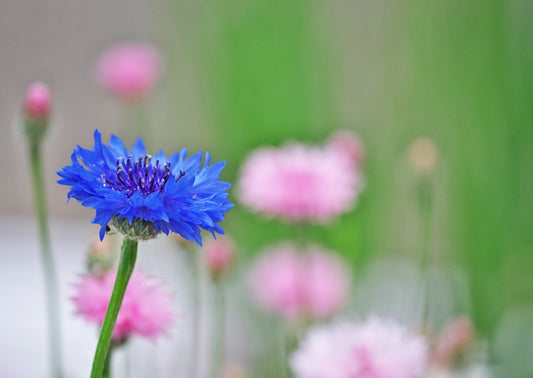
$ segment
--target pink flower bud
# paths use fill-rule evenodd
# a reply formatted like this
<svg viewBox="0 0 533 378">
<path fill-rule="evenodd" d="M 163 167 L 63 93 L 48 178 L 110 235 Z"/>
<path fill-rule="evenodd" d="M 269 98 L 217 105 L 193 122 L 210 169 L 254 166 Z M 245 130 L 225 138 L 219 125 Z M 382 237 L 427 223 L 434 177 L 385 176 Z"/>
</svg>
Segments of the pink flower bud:
<svg viewBox="0 0 533 378">
<path fill-rule="evenodd" d="M 225 273 L 229 268 L 234 258 L 235 245 L 229 237 L 220 237 L 217 239 L 213 239 L 207 242 L 204 248 L 204 261 L 207 269 L 212 278 L 217 279 Z"/>
<path fill-rule="evenodd" d="M 87 259 L 87 264 L 89 272 L 96 276 L 104 275 L 112 269 L 115 262 L 115 255 L 113 250 L 113 246 L 108 237 L 101 241 L 100 241 L 99 237 L 96 237 L 89 247 Z"/>
<path fill-rule="evenodd" d="M 353 132 L 349 130 L 338 130 L 331 135 L 328 140 L 327 145 L 329 149 L 336 153 L 346 161 L 350 166 L 359 167 L 363 164 L 365 156 L 365 150 L 363 144 L 357 135 Z"/>
<path fill-rule="evenodd" d="M 162 68 L 161 58 L 159 52 L 152 46 L 148 44 L 136 42 L 130 42 L 114 46 L 102 54 L 98 62 L 97 69 L 97 79 L 100 85 L 119 98 L 128 101 L 137 101 L 142 99 L 151 91 L 158 81 Z"/>
<path fill-rule="evenodd" d="M 455 319 L 454 319 L 446 325 L 440 336 L 434 349 L 432 358 L 433 362 L 436 366 L 445 367 L 451 366 L 460 355 L 465 352 L 474 340 L 475 336 L 475 330 L 471 321 L 466 317 L 460 317 Z"/>
<path fill-rule="evenodd" d="M 49 116 L 51 107 L 51 95 L 48 86 L 42 82 L 35 82 L 28 87 L 24 101 L 23 107 L 24 115 L 27 119 L 38 120 L 47 120 Z"/>
</svg>

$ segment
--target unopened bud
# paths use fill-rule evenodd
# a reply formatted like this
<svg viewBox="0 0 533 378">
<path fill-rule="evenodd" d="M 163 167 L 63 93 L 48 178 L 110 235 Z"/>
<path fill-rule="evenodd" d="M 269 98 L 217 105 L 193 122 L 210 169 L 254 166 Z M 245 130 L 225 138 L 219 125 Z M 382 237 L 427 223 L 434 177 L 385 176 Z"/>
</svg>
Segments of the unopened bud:
<svg viewBox="0 0 533 378">
<path fill-rule="evenodd" d="M 430 174 L 435 168 L 438 161 L 438 149 L 435 143 L 429 137 L 419 137 L 411 143 L 408 149 L 408 158 L 409 162 L 416 172 L 420 174 Z"/>
<path fill-rule="evenodd" d="M 362 165 L 365 157 L 365 149 L 359 137 L 353 132 L 349 130 L 337 130 L 329 138 L 326 145 L 333 151 L 342 157 L 351 165 L 358 167 Z"/>
<path fill-rule="evenodd" d="M 108 238 L 104 238 L 101 242 L 99 238 L 96 238 L 89 247 L 87 259 L 87 264 L 89 272 L 94 275 L 103 275 L 113 269 L 115 258 L 113 251 L 112 245 Z"/>
<path fill-rule="evenodd" d="M 435 365 L 440 366 L 451 366 L 468 348 L 474 340 L 475 336 L 475 329 L 470 319 L 463 317 L 459 317 L 447 324 L 439 338 L 434 351 L 433 360 Z"/>
<path fill-rule="evenodd" d="M 232 263 L 234 258 L 234 253 L 235 247 L 233 241 L 228 237 L 220 237 L 217 239 L 213 239 L 207 242 L 204 248 L 204 261 L 207 269 L 210 275 L 213 279 L 218 279 L 228 270 Z"/>
<path fill-rule="evenodd" d="M 35 82 L 29 86 L 24 100 L 23 109 L 25 118 L 31 120 L 38 121 L 43 121 L 48 119 L 51 111 L 51 95 L 48 86 L 42 82 Z"/>
<path fill-rule="evenodd" d="M 51 96 L 47 85 L 41 82 L 35 82 L 29 86 L 24 99 L 23 108 L 24 129 L 30 143 L 35 146 L 39 144 L 45 134 L 47 128 L 51 105 Z"/>
<path fill-rule="evenodd" d="M 245 378 L 248 376 L 244 368 L 238 365 L 234 364 L 229 364 L 224 367 L 221 377 L 222 378 Z"/>
</svg>

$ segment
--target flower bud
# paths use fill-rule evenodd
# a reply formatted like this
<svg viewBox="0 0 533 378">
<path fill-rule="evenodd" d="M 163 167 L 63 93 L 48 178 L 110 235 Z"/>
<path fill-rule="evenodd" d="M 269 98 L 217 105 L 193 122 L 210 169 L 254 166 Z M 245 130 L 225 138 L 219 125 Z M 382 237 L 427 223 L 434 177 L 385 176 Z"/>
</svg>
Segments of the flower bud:
<svg viewBox="0 0 533 378">
<path fill-rule="evenodd" d="M 365 150 L 363 144 L 357 135 L 353 132 L 349 130 L 336 130 L 329 138 L 327 142 L 327 146 L 345 160 L 351 166 L 359 167 L 363 164 L 365 157 Z"/>
<path fill-rule="evenodd" d="M 410 164 L 415 171 L 420 174 L 428 174 L 433 172 L 438 162 L 438 149 L 435 143 L 429 137 L 419 137 L 412 142 L 408 149 L 408 159 Z"/>
<path fill-rule="evenodd" d="M 51 96 L 47 85 L 41 82 L 35 82 L 29 86 L 23 104 L 23 121 L 24 130 L 27 136 L 29 143 L 34 146 L 39 144 L 45 134 L 47 127 L 51 104 Z"/>
<path fill-rule="evenodd" d="M 222 378 L 245 378 L 248 376 L 245 369 L 241 366 L 236 364 L 229 364 L 224 367 L 221 377 Z"/>
<path fill-rule="evenodd" d="M 447 324 L 441 334 L 435 347 L 432 358 L 434 364 L 438 366 L 449 367 L 468 349 L 475 339 L 475 330 L 471 321 L 466 317 L 458 317 Z"/>
<path fill-rule="evenodd" d="M 113 267 L 115 261 L 115 257 L 113 251 L 112 244 L 109 240 L 109 238 L 105 238 L 101 242 L 99 238 L 95 238 L 89 247 L 87 259 L 87 266 L 89 271 L 92 275 L 99 276 L 103 275 L 110 271 Z"/>
<path fill-rule="evenodd" d="M 235 246 L 232 240 L 228 237 L 220 237 L 217 239 L 213 239 L 206 243 L 204 250 L 204 263 L 211 277 L 216 280 L 220 278 L 229 268 L 233 261 L 234 257 Z"/>
<path fill-rule="evenodd" d="M 40 121 L 45 121 L 49 118 L 51 107 L 51 95 L 48 86 L 42 82 L 35 82 L 29 86 L 24 100 L 23 109 L 25 118 L 29 120 Z"/>
</svg>

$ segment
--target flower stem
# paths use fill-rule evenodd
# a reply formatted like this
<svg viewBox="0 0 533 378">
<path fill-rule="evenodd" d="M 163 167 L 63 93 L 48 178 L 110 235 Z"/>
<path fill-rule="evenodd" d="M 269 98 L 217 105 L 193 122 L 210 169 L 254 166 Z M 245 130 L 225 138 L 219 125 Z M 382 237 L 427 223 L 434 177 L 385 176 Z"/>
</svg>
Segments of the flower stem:
<svg viewBox="0 0 533 378">
<path fill-rule="evenodd" d="M 101 378 L 103 373 L 110 346 L 113 331 L 126 289 L 130 278 L 133 271 L 137 255 L 138 241 L 129 238 L 125 238 L 122 245 L 121 256 L 113 290 L 101 330 L 100 336 L 98 342 L 92 367 L 91 378 Z"/>
<path fill-rule="evenodd" d="M 212 324 L 213 348 L 212 362 L 211 366 L 212 372 L 211 377 L 217 377 L 221 376 L 225 363 L 225 352 L 226 328 L 224 286 L 221 281 L 216 281 L 214 284 L 214 299 L 215 305 L 214 316 L 214 320 Z"/>
<path fill-rule="evenodd" d="M 288 352 L 287 331 L 286 324 L 280 320 L 279 325 L 279 356 L 280 360 L 279 371 L 279 378 L 285 378 L 289 377 L 288 362 L 288 358 L 289 350 Z"/>
<path fill-rule="evenodd" d="M 192 340 L 189 370 L 191 378 L 199 375 L 199 370 L 200 350 L 202 335 L 202 297 L 201 293 L 202 287 L 201 273 L 199 267 L 199 253 L 196 251 L 187 251 L 190 258 L 190 263 L 192 270 L 192 280 L 191 284 L 192 288 L 192 307 L 191 318 L 192 322 L 191 329 L 191 342 Z"/>
<path fill-rule="evenodd" d="M 111 345 L 108 352 L 107 356 L 105 360 L 103 372 L 102 377 L 105 378 L 110 378 L 111 376 L 111 365 L 112 355 L 114 350 L 114 346 L 112 345 Z"/>
<path fill-rule="evenodd" d="M 45 278 L 48 323 L 49 355 L 52 373 L 52 376 L 58 378 L 62 376 L 61 367 L 61 337 L 59 317 L 59 305 L 57 281 L 51 248 L 47 211 L 46 196 L 41 161 L 40 144 L 37 140 L 30 142 L 30 156 L 35 198 L 35 202 L 41 248 L 42 260 Z"/>
<path fill-rule="evenodd" d="M 432 199 L 432 188 L 431 183 L 428 177 L 422 176 L 419 180 L 419 205 L 421 228 L 421 259 L 420 266 L 422 277 L 423 296 L 422 321 L 426 326 L 429 321 L 430 303 L 429 304 L 430 288 L 431 283 L 430 280 L 431 251 L 430 245 L 431 229 Z"/>
</svg>

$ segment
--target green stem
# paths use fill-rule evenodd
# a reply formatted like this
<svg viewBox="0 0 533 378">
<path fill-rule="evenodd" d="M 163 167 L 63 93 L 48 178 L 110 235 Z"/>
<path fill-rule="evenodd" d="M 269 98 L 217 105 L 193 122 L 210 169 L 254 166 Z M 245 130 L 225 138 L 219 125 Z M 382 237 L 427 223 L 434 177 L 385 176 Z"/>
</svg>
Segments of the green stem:
<svg viewBox="0 0 533 378">
<path fill-rule="evenodd" d="M 215 310 L 214 313 L 215 318 L 212 325 L 213 329 L 212 331 L 213 339 L 213 353 L 211 367 L 212 371 L 211 377 L 220 377 L 225 364 L 225 352 L 226 330 L 225 304 L 224 289 L 223 282 L 218 281 L 214 283 Z"/>
<path fill-rule="evenodd" d="M 419 180 L 419 204 L 421 228 L 421 236 L 422 240 L 421 251 L 421 265 L 420 267 L 422 276 L 423 298 L 422 319 L 423 323 L 428 323 L 429 318 L 430 275 L 431 253 L 430 246 L 432 199 L 432 186 L 428 176 L 422 176 Z"/>
<path fill-rule="evenodd" d="M 52 373 L 52 376 L 58 378 L 62 376 L 61 367 L 61 335 L 60 331 L 58 289 L 57 281 L 51 248 L 47 211 L 47 208 L 40 149 L 40 144 L 37 140 L 30 143 L 30 156 L 35 198 L 35 202 L 41 248 L 42 261 L 44 270 L 48 321 L 49 355 Z"/>
<path fill-rule="evenodd" d="M 288 366 L 288 353 L 287 330 L 286 325 L 283 321 L 279 321 L 279 356 L 280 360 L 279 369 L 279 378 L 285 378 L 289 377 Z"/>
<path fill-rule="evenodd" d="M 201 279 L 199 265 L 200 252 L 196 251 L 188 251 L 184 251 L 189 255 L 189 259 L 192 271 L 192 280 L 191 284 L 192 288 L 192 306 L 191 319 L 192 323 L 191 328 L 191 355 L 189 367 L 190 377 L 196 377 L 198 374 L 199 365 L 200 343 L 202 336 L 202 312 Z"/>
<path fill-rule="evenodd" d="M 105 378 L 110 378 L 111 376 L 111 362 L 114 349 L 114 347 L 115 346 L 111 345 L 108 352 L 107 356 L 105 360 L 103 372 L 102 377 Z"/>
<path fill-rule="evenodd" d="M 98 342 L 92 367 L 91 378 L 101 378 L 104 370 L 106 360 L 110 346 L 113 331 L 126 289 L 130 278 L 133 271 L 137 255 L 138 241 L 129 238 L 125 238 L 122 245 L 121 256 L 113 290 L 101 330 L 100 336 Z"/>
</svg>

